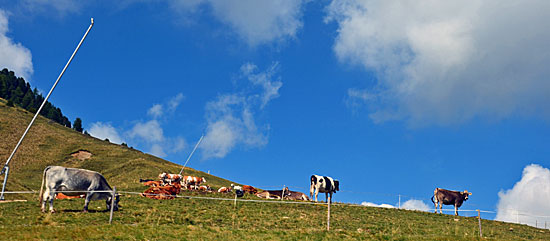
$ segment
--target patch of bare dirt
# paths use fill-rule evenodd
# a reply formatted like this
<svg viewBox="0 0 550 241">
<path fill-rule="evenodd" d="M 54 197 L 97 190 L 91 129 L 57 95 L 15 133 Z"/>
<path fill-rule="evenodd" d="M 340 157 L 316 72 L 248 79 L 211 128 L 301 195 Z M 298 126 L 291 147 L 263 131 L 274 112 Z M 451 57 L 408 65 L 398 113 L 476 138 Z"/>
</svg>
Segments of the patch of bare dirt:
<svg viewBox="0 0 550 241">
<path fill-rule="evenodd" d="M 70 154 L 71 156 L 83 161 L 84 160 L 90 159 L 93 154 L 90 152 L 86 150 L 80 150 L 76 152 L 74 152 Z"/>
</svg>

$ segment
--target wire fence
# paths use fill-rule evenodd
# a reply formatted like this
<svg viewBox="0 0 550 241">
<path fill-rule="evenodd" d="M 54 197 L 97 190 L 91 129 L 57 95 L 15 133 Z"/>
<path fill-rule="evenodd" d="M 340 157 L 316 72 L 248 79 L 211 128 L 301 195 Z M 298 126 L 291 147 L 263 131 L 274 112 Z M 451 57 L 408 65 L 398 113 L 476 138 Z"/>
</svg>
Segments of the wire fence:
<svg viewBox="0 0 550 241">
<path fill-rule="evenodd" d="M 235 205 L 239 202 L 282 204 L 316 205 L 322 205 L 327 206 L 326 202 L 297 201 L 283 200 L 270 200 L 248 199 L 239 199 L 235 194 L 234 198 L 213 197 L 189 195 L 174 195 L 158 194 L 128 191 L 119 190 L 115 193 L 132 195 L 161 196 L 173 198 L 204 200 L 233 201 Z M 523 224 L 528 224 L 540 228 L 538 224 L 544 224 L 544 229 L 550 228 L 546 223 L 550 223 L 550 215 L 538 215 L 520 210 L 510 209 L 501 209 L 500 212 L 510 212 L 516 216 L 516 219 L 514 223 Z M 478 217 L 481 221 L 481 213 L 490 214 L 497 214 L 499 211 L 489 210 L 480 210 L 482 209 L 471 210 L 467 209 L 463 210 L 458 209 L 459 213 L 478 213 L 474 217 Z M 421 200 L 409 195 L 394 194 L 369 192 L 341 191 L 356 194 L 380 195 L 398 197 L 406 197 Z M 89 191 L 58 191 L 55 193 L 76 193 L 80 194 L 87 193 L 114 193 L 113 190 Z M 369 205 L 350 203 L 331 203 L 332 205 L 341 206 L 370 207 Z M 37 194 L 39 191 L 6 191 L 5 194 Z M 429 212 L 437 212 L 438 209 L 433 208 L 421 210 L 417 209 L 403 208 L 391 206 L 387 208 L 405 209 Z M 535 218 L 535 225 L 523 222 L 527 218 Z M 441 211 L 449 213 L 454 213 L 455 209 L 441 209 Z M 304 187 L 286 186 L 296 190 L 305 189 Z M 260 186 L 258 188 L 275 188 L 278 186 Z M 377 207 L 384 208 L 384 206 L 375 206 Z M 520 219 L 521 216 L 524 220 Z M 538 222 L 540 218 L 540 223 Z"/>
</svg>

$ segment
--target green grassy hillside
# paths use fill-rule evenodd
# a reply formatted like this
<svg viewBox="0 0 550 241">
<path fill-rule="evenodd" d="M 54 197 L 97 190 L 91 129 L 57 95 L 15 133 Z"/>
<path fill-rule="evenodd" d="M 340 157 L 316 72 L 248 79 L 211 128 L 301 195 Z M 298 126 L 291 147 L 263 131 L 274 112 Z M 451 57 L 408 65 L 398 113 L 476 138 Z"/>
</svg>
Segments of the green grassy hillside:
<svg viewBox="0 0 550 241">
<path fill-rule="evenodd" d="M 103 174 L 112 186 L 116 186 L 119 190 L 142 191 L 145 187 L 139 182 L 140 178 L 149 178 L 156 179 L 159 173 L 166 172 L 177 173 L 181 170 L 181 166 L 134 149 L 100 140 L 80 133 L 39 116 L 30 130 L 10 164 L 10 174 L 8 179 L 7 190 L 40 190 L 42 171 L 47 165 L 57 165 L 87 169 L 97 171 Z M 7 159 L 34 115 L 19 107 L 7 107 L 4 100 L 0 100 L 0 160 L 3 165 Z M 201 176 L 206 178 L 209 185 L 213 187 L 226 186 L 231 182 L 190 168 L 186 168 L 185 175 Z M 80 150 L 86 150 L 93 154 L 90 159 L 81 160 L 70 155 Z"/>
<path fill-rule="evenodd" d="M 332 205 L 331 231 L 326 231 L 327 205 L 313 205 L 308 203 L 272 202 L 238 202 L 235 207 L 232 200 L 179 198 L 174 200 L 154 200 L 122 192 L 119 211 L 114 214 L 113 225 L 108 225 L 109 213 L 101 211 L 106 208 L 103 201 L 92 201 L 89 213 L 81 213 L 84 201 L 80 199 L 55 200 L 56 214 L 41 213 L 36 194 L 8 195 L 7 199 L 26 199 L 28 202 L 0 202 L 0 236 L 2 240 L 39 240 L 43 239 L 98 240 L 122 239 L 129 240 L 285 240 L 473 240 L 479 240 L 478 221 L 476 217 L 458 217 L 423 212 L 347 205 Z M 178 172 L 181 166 L 141 152 L 84 135 L 43 118 L 39 117 L 11 164 L 11 171 L 7 186 L 8 190 L 36 190 L 40 188 L 42 170 L 49 165 L 59 165 L 89 169 L 103 173 L 111 185 L 125 191 L 142 191 L 146 188 L 139 183 L 139 178 L 155 178 L 161 171 Z M 8 107 L 0 99 L 0 162 L 4 163 L 32 117 L 30 113 L 20 108 Z M 482 220 L 484 239 L 493 240 L 550 240 L 550 231 L 522 225 Z M 206 177 L 211 186 L 229 185 L 229 181 L 192 169 L 186 169 L 187 174 Z M 81 160 L 70 155 L 79 150 L 86 150 L 92 153 L 91 159 Z M 232 194 L 213 194 L 201 194 L 207 197 L 233 198 Z M 256 199 L 256 196 L 246 195 L 245 200 Z M 201 195 L 186 191 L 183 195 Z"/>
</svg>

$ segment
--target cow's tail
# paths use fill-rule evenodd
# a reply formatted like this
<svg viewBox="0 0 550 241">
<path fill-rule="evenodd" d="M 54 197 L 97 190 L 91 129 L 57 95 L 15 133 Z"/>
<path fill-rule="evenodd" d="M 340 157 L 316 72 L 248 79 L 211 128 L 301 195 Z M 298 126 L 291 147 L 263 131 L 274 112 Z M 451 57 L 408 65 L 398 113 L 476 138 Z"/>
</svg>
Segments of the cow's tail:
<svg viewBox="0 0 550 241">
<path fill-rule="evenodd" d="M 432 202 L 435 206 L 434 196 L 432 196 L 431 199 Z"/>
<path fill-rule="evenodd" d="M 39 203 L 41 204 L 43 200 L 43 194 L 42 196 L 44 183 L 45 177 L 45 172 L 46 174 L 47 170 L 49 170 L 51 166 L 49 166 L 44 169 L 43 174 L 41 186 L 39 194 Z"/>
</svg>

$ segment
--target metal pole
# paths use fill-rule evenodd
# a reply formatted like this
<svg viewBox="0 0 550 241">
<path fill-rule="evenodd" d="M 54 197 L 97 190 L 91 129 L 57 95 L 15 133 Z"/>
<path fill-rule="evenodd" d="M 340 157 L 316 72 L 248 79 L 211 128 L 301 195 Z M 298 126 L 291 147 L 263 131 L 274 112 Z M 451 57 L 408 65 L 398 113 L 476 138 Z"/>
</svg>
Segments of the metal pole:
<svg viewBox="0 0 550 241">
<path fill-rule="evenodd" d="M 52 93 L 61 78 L 66 70 L 85 39 L 92 27 L 94 23 L 93 18 L 91 18 L 91 23 L 89 27 L 82 38 L 65 66 L 60 74 L 49 92 L 45 98 L 43 102 L 35 114 L 33 118 L 26 129 L 21 138 L 15 147 L 5 164 L 3 170 L 6 169 L 9 163 L 18 149 L 23 140 L 43 107 Z M 5 183 L 8 177 L 6 171 L 6 175 L 4 180 L 4 184 L 2 188 L 2 194 L 0 194 L 1 199 L 0 200 L 3 200 L 3 194 L 5 190 Z"/>
<path fill-rule="evenodd" d="M 9 172 L 9 166 L 5 165 L 2 170 L 2 172 L 5 172 L 5 176 L 3 182 L 3 186 L 2 191 L 0 195 L 0 200 L 4 200 L 4 191 L 5 191 L 4 189 L 6 185 Z M 0 174 L 1 176 L 1 172 Z"/>
<path fill-rule="evenodd" d="M 186 166 L 191 157 L 201 142 L 204 136 L 205 135 L 201 135 L 201 137 L 190 154 L 182 168 L 179 173 L 180 176 L 183 173 L 184 169 Z"/>
<path fill-rule="evenodd" d="M 112 223 L 113 212 L 114 210 L 114 205 L 116 197 L 116 188 L 117 187 L 113 186 L 112 197 L 110 211 L 109 225 L 110 224 Z"/>
</svg>

